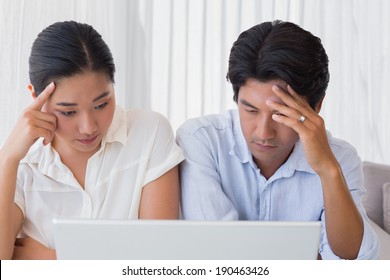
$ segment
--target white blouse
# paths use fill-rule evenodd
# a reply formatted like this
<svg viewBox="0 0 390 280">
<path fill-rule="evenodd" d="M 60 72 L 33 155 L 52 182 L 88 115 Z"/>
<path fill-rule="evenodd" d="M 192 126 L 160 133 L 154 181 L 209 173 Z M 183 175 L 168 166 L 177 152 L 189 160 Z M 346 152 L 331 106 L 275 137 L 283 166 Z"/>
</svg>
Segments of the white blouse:
<svg viewBox="0 0 390 280">
<path fill-rule="evenodd" d="M 172 129 L 167 119 L 158 113 L 142 110 L 132 110 L 127 112 L 117 105 L 114 115 L 113 121 L 106 135 L 103 139 L 99 151 L 90 158 L 87 164 L 84 190 L 80 185 L 70 170 L 61 162 L 59 154 L 49 145 L 43 146 L 42 141 L 37 141 L 31 148 L 29 152 L 19 165 L 15 198 L 15 202 L 23 212 L 25 219 L 21 229 L 21 236 L 26 235 L 42 243 L 50 248 L 54 248 L 54 240 L 52 230 L 52 218 L 88 218 L 111 219 L 137 219 L 142 189 L 145 185 L 159 177 L 184 160 L 183 154 L 180 148 L 176 145 Z"/>
</svg>

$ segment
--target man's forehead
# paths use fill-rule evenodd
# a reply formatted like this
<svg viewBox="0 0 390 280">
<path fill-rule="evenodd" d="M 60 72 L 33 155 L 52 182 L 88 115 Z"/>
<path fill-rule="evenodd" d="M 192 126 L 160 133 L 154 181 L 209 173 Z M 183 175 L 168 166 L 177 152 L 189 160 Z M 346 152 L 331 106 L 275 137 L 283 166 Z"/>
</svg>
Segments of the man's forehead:
<svg viewBox="0 0 390 280">
<path fill-rule="evenodd" d="M 275 80 L 265 81 L 261 81 L 254 79 L 250 79 L 244 84 L 249 87 L 257 86 L 255 85 L 259 83 L 264 84 L 266 84 L 271 87 L 277 86 L 279 87 L 286 92 L 288 92 L 287 87 L 287 83 L 282 80 Z M 285 104 L 276 94 L 272 94 L 267 97 L 267 100 L 270 100 L 276 103 L 282 104 L 285 105 Z M 258 92 L 261 94 L 261 91 Z"/>
</svg>

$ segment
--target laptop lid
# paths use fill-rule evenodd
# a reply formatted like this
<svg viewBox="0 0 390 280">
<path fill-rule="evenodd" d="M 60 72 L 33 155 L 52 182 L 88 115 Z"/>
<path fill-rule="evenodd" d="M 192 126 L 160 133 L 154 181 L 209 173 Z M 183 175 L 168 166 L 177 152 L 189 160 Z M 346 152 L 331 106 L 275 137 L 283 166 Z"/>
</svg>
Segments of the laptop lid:
<svg viewBox="0 0 390 280">
<path fill-rule="evenodd" d="M 240 260 L 275 259 L 297 259 L 301 260 L 317 258 L 319 245 L 321 226 L 321 222 L 285 222 L 275 221 L 271 222 L 257 221 L 200 221 L 170 220 L 105 220 L 83 219 L 53 219 L 56 252 L 58 259 L 78 259 L 149 260 L 153 259 L 168 260 L 222 260 L 235 259 Z"/>
</svg>

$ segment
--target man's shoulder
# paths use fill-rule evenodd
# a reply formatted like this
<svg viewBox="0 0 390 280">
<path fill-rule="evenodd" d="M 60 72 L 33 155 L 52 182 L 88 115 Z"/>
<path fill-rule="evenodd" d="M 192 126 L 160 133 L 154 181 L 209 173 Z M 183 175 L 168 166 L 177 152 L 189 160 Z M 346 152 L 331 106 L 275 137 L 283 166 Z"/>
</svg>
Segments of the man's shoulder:
<svg viewBox="0 0 390 280">
<path fill-rule="evenodd" d="M 338 160 L 340 162 L 344 161 L 342 160 L 350 161 L 354 158 L 360 162 L 360 158 L 356 149 L 353 145 L 345 140 L 339 138 L 333 137 L 328 131 L 328 138 L 329 144 L 334 154 Z"/>
<path fill-rule="evenodd" d="M 333 136 L 328 132 L 328 137 L 329 143 L 332 149 L 333 150 L 337 152 L 342 151 L 352 153 L 357 153 L 356 148 L 351 144 L 345 140 L 338 138 L 337 138 Z"/>
<path fill-rule="evenodd" d="M 235 110 L 229 110 L 224 113 L 220 114 L 212 114 L 194 118 L 189 119 L 182 124 L 179 128 L 177 132 L 178 134 L 185 133 L 194 135 L 200 133 L 208 133 L 217 132 L 232 131 L 236 122 L 238 112 Z"/>
</svg>

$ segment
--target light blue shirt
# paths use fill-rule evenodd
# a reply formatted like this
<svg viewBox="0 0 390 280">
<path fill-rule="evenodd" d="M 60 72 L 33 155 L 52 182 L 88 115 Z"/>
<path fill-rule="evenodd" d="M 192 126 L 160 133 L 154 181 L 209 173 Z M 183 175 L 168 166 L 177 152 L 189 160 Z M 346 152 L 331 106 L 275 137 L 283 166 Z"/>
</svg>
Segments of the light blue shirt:
<svg viewBox="0 0 390 280">
<path fill-rule="evenodd" d="M 181 179 L 182 195 L 181 208 L 184 219 L 193 220 L 250 220 L 273 221 L 322 221 L 322 229 L 319 252 L 323 259 L 338 259 L 329 246 L 325 228 L 325 214 L 322 187 L 319 176 L 313 171 L 306 160 L 301 141 L 297 142 L 288 160 L 267 180 L 261 173 L 255 162 L 243 136 L 237 110 L 229 110 L 225 114 L 217 115 L 211 115 L 189 120 L 180 127 L 177 132 L 177 142 L 184 152 L 186 159 L 181 165 Z M 363 184 L 363 177 L 361 161 L 355 149 L 349 144 L 344 141 L 334 138 L 328 133 L 329 142 L 333 152 L 339 162 L 353 198 L 364 220 L 364 235 L 358 257 L 360 259 L 374 259 L 378 257 L 379 251 L 379 244 L 375 233 L 369 224 L 369 220 L 361 203 L 361 197 L 365 191 Z"/>
</svg>

